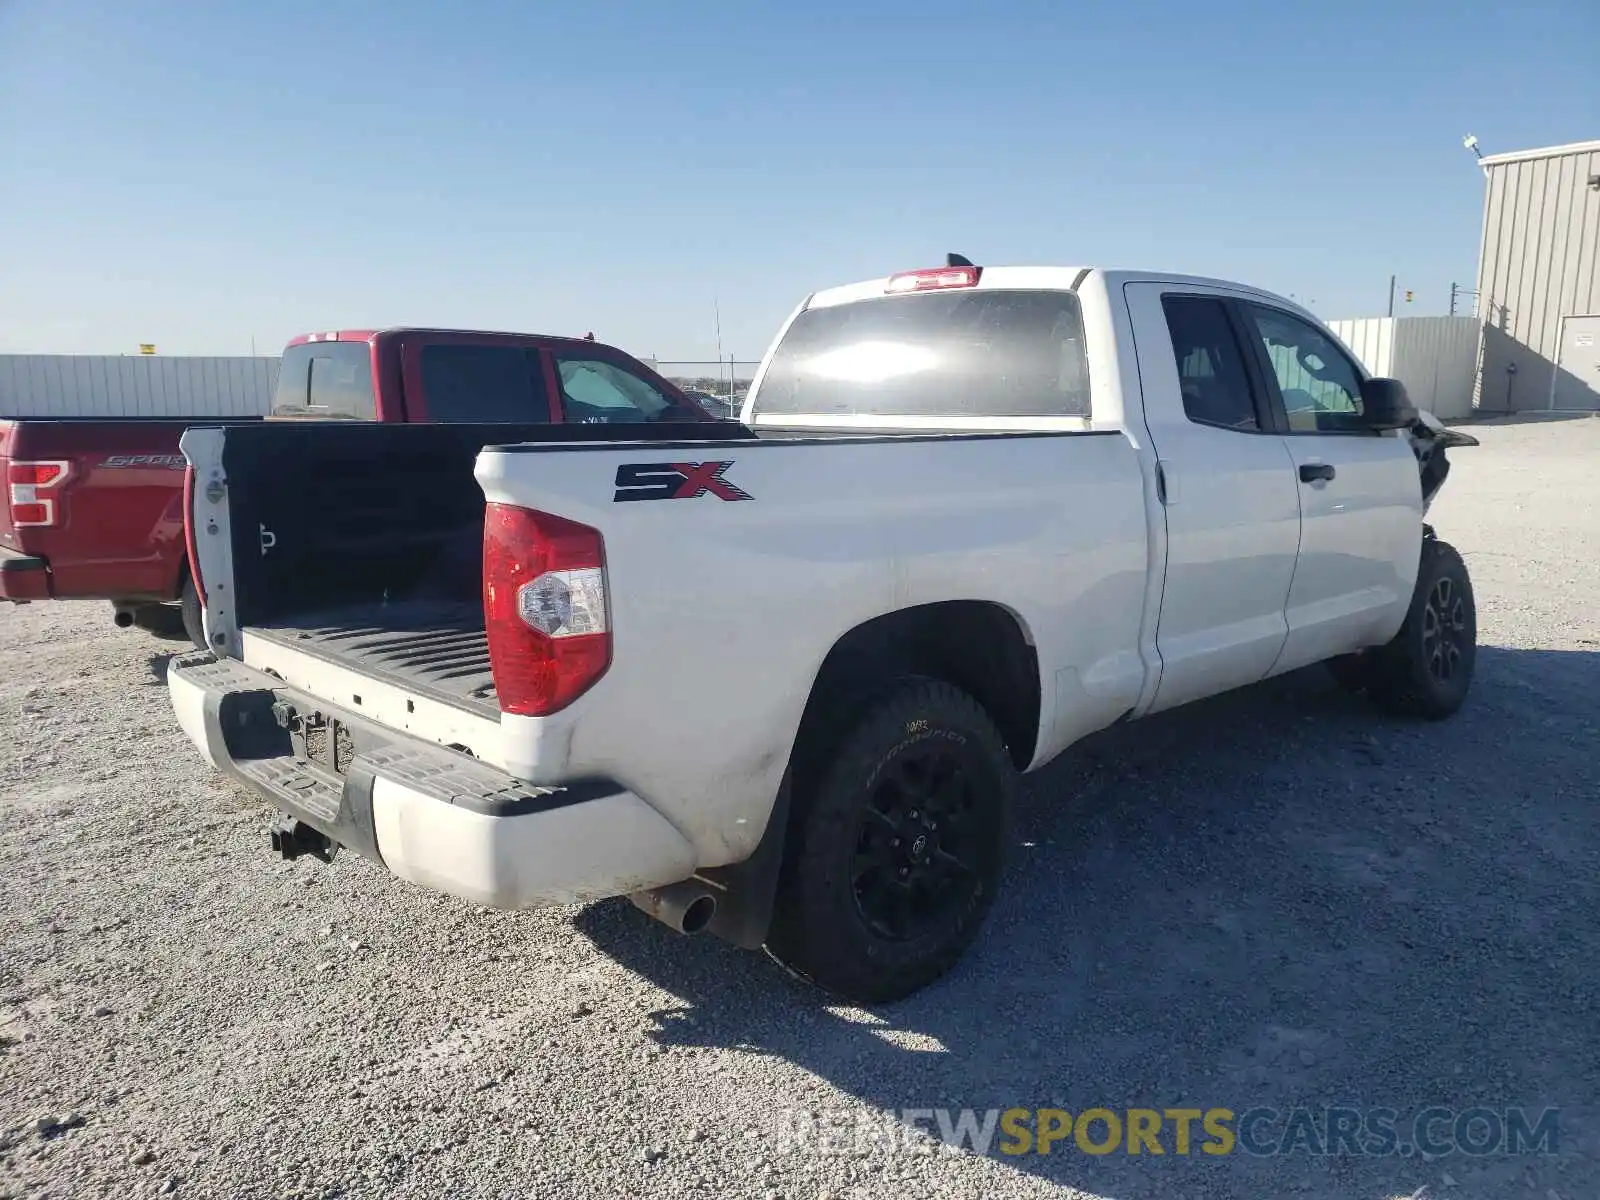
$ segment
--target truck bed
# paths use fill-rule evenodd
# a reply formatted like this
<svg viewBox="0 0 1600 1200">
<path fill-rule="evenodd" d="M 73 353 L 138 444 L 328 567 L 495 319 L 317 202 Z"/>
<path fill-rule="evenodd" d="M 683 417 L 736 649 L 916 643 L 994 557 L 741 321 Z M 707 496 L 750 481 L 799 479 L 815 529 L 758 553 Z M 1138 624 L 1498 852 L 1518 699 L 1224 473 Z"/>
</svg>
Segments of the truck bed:
<svg viewBox="0 0 1600 1200">
<path fill-rule="evenodd" d="M 292 619 L 248 626 L 248 637 L 273 643 L 425 695 L 462 710 L 497 718 L 499 711 L 491 671 L 481 603 L 415 600 L 392 603 L 365 603 L 297 614 Z"/>
</svg>

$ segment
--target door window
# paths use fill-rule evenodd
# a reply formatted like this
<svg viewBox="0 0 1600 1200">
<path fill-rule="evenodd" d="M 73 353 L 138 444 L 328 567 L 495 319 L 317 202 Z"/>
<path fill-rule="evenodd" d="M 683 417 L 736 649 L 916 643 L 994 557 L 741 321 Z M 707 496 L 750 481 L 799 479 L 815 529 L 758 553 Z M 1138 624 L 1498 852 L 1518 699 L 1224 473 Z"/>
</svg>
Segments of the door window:
<svg viewBox="0 0 1600 1200">
<path fill-rule="evenodd" d="M 612 363 L 599 359 L 557 355 L 556 363 L 562 389 L 565 418 L 569 423 L 602 422 L 647 422 L 672 418 L 666 415 L 675 403 L 649 383 Z"/>
<path fill-rule="evenodd" d="M 435 422 L 549 422 L 550 416 L 538 350 L 512 345 L 441 343 L 425 345 L 421 352 L 421 375 L 428 419 Z"/>
<path fill-rule="evenodd" d="M 1172 341 L 1185 413 L 1192 422 L 1233 430 L 1259 432 L 1260 424 L 1244 358 L 1222 299 L 1196 296 L 1163 296 L 1162 303 Z"/>
<path fill-rule="evenodd" d="M 1291 433 L 1364 432 L 1359 370 L 1333 340 L 1310 323 L 1282 311 L 1251 304 L 1246 309 L 1260 337 L 1281 394 Z"/>
</svg>

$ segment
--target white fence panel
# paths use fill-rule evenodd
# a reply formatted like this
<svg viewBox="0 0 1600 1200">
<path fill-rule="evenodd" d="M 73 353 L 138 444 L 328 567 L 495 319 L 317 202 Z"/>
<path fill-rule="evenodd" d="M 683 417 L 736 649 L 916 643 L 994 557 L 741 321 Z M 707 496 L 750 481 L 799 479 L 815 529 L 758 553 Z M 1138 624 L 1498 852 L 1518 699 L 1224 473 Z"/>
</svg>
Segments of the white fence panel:
<svg viewBox="0 0 1600 1200">
<path fill-rule="evenodd" d="M 198 417 L 266 415 L 270 410 L 280 360 L 270 357 L 190 357 L 51 355 L 0 355 L 0 417 Z"/>
<path fill-rule="evenodd" d="M 1328 326 L 1356 355 L 1371 375 L 1378 376 L 1391 376 L 1391 368 L 1395 318 L 1366 318 L 1362 319 L 1330 321 Z"/>
</svg>

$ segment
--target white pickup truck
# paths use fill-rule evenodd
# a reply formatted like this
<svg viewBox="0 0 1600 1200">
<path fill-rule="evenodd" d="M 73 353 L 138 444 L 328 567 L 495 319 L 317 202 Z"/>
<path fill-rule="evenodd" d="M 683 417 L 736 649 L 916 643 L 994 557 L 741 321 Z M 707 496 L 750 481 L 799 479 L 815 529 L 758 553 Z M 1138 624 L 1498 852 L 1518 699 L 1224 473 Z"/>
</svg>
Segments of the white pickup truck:
<svg viewBox="0 0 1600 1200">
<path fill-rule="evenodd" d="M 1443 447 L 1474 441 L 1414 412 L 1395 381 L 1370 378 L 1319 321 L 1290 301 L 1247 286 L 1202 278 L 1056 267 L 979 268 L 951 255 L 952 265 L 817 292 L 789 317 L 761 365 L 739 423 L 696 425 L 245 427 L 188 430 L 189 534 L 211 650 L 172 662 L 168 677 L 176 718 L 211 763 L 255 788 L 282 811 L 273 844 L 288 856 L 352 848 L 402 877 L 481 904 L 522 909 L 625 895 L 672 927 L 760 947 L 826 989 L 866 1002 L 901 997 L 947 971 L 978 931 L 1000 882 L 1016 780 L 1093 731 L 1321 661 L 1390 712 L 1438 719 L 1463 703 L 1476 658 L 1473 593 L 1461 558 L 1423 523 L 1448 466 Z"/>
</svg>

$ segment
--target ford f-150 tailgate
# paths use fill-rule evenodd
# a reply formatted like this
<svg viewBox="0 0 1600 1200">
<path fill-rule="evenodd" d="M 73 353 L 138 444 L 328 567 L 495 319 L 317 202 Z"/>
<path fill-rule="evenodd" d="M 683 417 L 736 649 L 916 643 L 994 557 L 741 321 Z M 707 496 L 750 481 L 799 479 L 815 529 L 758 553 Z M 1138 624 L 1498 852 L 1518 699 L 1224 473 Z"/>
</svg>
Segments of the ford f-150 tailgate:
<svg viewBox="0 0 1600 1200">
<path fill-rule="evenodd" d="M 0 466 L 7 488 L 0 507 L 0 599 L 108 597 L 120 600 L 170 600 L 177 596 L 182 572 L 183 517 L 181 494 L 184 460 L 177 444 L 184 429 L 197 421 L 179 418 L 0 420 Z"/>
</svg>

